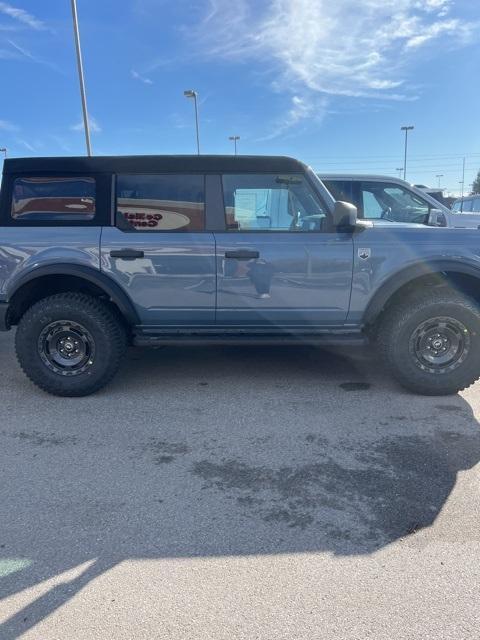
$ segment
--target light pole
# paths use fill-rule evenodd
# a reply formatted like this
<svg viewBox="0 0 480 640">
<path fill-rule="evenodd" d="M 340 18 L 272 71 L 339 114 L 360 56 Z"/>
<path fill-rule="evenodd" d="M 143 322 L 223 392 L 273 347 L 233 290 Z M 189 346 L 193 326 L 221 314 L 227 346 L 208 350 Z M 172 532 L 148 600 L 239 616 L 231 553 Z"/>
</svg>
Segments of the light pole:
<svg viewBox="0 0 480 640">
<path fill-rule="evenodd" d="M 444 174 L 436 174 L 436 178 L 438 179 L 438 188 L 442 187 L 441 186 L 441 180 L 440 180 L 443 176 L 444 178 Z"/>
<path fill-rule="evenodd" d="M 233 142 L 235 146 L 235 155 L 237 155 L 237 140 L 240 140 L 240 136 L 229 136 L 228 138 L 229 140 L 233 140 Z"/>
<path fill-rule="evenodd" d="M 232 136 L 229 136 L 229 140 L 234 142 L 234 154 L 236 157 L 237 153 L 237 141 L 240 140 L 240 136 L 236 135 Z"/>
<path fill-rule="evenodd" d="M 195 112 L 196 133 L 197 147 L 197 152 L 199 156 L 200 154 L 199 126 L 198 105 L 198 95 L 197 91 L 193 90 L 184 90 L 184 96 L 188 98 L 192 98 L 194 100 Z"/>
<path fill-rule="evenodd" d="M 399 167 L 401 168 L 396 168 L 396 172 L 397 171 L 399 172 L 399 176 L 397 177 L 401 178 L 402 177 L 403 167 Z"/>
<path fill-rule="evenodd" d="M 411 125 L 407 126 L 402 126 L 400 130 L 405 131 L 405 138 L 404 157 L 403 178 L 405 180 L 406 180 L 407 158 L 408 133 L 408 131 L 413 130 L 414 126 Z"/>
<path fill-rule="evenodd" d="M 89 124 L 87 104 L 82 57 L 81 49 L 76 0 L 71 0 L 71 5 L 74 31 L 76 51 L 77 63 L 80 87 L 80 88 L 85 136 L 87 152 L 88 157 L 92 155 L 90 136 L 90 128 Z"/>
<path fill-rule="evenodd" d="M 4 157 L 6 160 L 7 156 L 7 148 L 3 147 L 5 148 L 0 148 L 0 152 L 4 153 Z"/>
</svg>

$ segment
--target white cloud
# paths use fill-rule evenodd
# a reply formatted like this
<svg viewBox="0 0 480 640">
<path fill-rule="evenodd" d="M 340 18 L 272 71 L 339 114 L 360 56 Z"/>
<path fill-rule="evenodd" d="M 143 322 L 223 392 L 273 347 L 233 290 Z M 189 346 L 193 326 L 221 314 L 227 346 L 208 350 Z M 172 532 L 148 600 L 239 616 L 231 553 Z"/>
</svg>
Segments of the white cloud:
<svg viewBox="0 0 480 640">
<path fill-rule="evenodd" d="M 132 78 L 141 82 L 147 85 L 152 85 L 154 84 L 152 80 L 142 75 L 136 71 L 132 69 L 131 72 L 131 76 Z"/>
<path fill-rule="evenodd" d="M 0 120 L 0 130 L 7 132 L 15 132 L 19 131 L 19 127 L 16 125 L 8 121 L 4 120 Z"/>
<path fill-rule="evenodd" d="M 302 91 L 356 97 L 381 97 L 395 100 L 412 99 L 405 79 L 415 49 L 443 36 L 449 47 L 464 43 L 473 36 L 475 25 L 461 19 L 445 18 L 445 13 L 451 10 L 451 2 L 447 0 L 339 0 L 267 0 L 260 6 L 257 0 L 210 0 L 209 10 L 196 31 L 196 38 L 203 52 L 209 56 L 245 61 L 252 60 L 263 65 L 275 78 L 275 86 L 297 94 Z M 392 91 L 403 84 L 402 93 Z"/>
<path fill-rule="evenodd" d="M 102 129 L 97 120 L 93 116 L 89 115 L 89 119 L 90 131 L 96 133 L 101 133 Z M 69 128 L 73 131 L 84 131 L 84 124 L 83 119 L 76 123 Z"/>
<path fill-rule="evenodd" d="M 307 119 L 320 123 L 324 118 L 327 112 L 327 106 L 328 102 L 326 98 L 308 95 L 292 95 L 290 107 L 284 115 L 272 123 L 271 132 L 266 135 L 256 140 L 259 141 L 267 141 L 278 137 L 297 125 Z"/>
<path fill-rule="evenodd" d="M 38 30 L 42 30 L 46 29 L 45 23 L 38 19 L 34 16 L 23 9 L 17 8 L 5 2 L 0 1 L 0 14 L 3 14 L 33 29 Z"/>
</svg>

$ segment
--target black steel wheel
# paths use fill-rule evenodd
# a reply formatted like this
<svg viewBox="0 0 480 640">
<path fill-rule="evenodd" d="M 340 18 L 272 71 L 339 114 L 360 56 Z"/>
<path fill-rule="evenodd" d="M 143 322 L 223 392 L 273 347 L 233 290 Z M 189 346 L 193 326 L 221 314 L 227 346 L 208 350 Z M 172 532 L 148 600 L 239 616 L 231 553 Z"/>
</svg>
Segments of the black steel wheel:
<svg viewBox="0 0 480 640">
<path fill-rule="evenodd" d="M 480 376 L 480 309 L 475 301 L 445 286 L 419 290 L 403 297 L 386 312 L 380 322 L 377 337 L 377 343 L 389 369 L 397 380 L 406 388 L 414 392 L 426 395 L 449 395 L 464 389 L 474 383 Z"/>
<path fill-rule="evenodd" d="M 120 366 L 127 344 L 127 335 L 126 330 L 120 318 L 106 302 L 84 294 L 74 293 L 63 293 L 54 295 L 39 301 L 26 311 L 19 323 L 15 338 L 17 358 L 23 370 L 32 382 L 45 391 L 54 395 L 75 397 L 89 395 L 104 387 L 113 377 Z"/>
</svg>

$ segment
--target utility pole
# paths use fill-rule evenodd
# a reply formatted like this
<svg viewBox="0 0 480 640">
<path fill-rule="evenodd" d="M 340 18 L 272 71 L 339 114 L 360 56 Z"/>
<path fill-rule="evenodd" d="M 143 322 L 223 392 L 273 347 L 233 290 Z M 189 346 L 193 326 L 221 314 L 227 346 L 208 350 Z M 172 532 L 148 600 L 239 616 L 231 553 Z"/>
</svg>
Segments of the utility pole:
<svg viewBox="0 0 480 640">
<path fill-rule="evenodd" d="M 467 158 L 463 157 L 462 169 L 461 192 L 461 198 L 462 198 L 460 207 L 460 211 L 463 212 L 463 201 L 464 193 L 465 173 L 465 165 L 466 159 Z"/>
<path fill-rule="evenodd" d="M 5 146 L 4 148 L 0 148 L 0 152 L 4 153 L 4 157 L 6 160 L 7 156 L 7 149 Z"/>
<path fill-rule="evenodd" d="M 229 140 L 234 142 L 234 154 L 236 157 L 237 153 L 237 141 L 240 140 L 240 136 L 236 135 L 232 136 L 229 136 Z"/>
<path fill-rule="evenodd" d="M 438 188 L 441 188 L 441 181 L 440 179 L 445 176 L 442 174 L 437 174 L 436 177 L 438 180 Z"/>
<path fill-rule="evenodd" d="M 403 178 L 405 181 L 406 179 L 407 161 L 407 157 L 408 135 L 408 131 L 410 131 L 414 129 L 414 125 L 411 125 L 407 126 L 402 126 L 400 130 L 405 131 L 405 136 L 404 157 Z"/>
<path fill-rule="evenodd" d="M 199 127 L 198 102 L 198 92 L 194 90 L 185 90 L 183 95 L 187 98 L 190 98 L 194 100 L 195 112 L 196 135 L 197 147 L 197 154 L 200 155 L 200 150 Z"/>
<path fill-rule="evenodd" d="M 397 171 L 399 172 L 399 176 L 397 177 L 401 178 L 402 177 L 403 169 L 404 171 L 403 167 L 398 167 L 400 168 L 396 168 L 396 172 Z"/>
<path fill-rule="evenodd" d="M 88 114 L 86 93 L 84 77 L 83 65 L 81 49 L 80 38 L 76 0 L 71 0 L 71 5 L 75 40 L 77 63 L 80 87 L 80 88 L 85 136 L 87 155 L 91 157 L 92 153 L 90 135 L 90 130 Z"/>
</svg>

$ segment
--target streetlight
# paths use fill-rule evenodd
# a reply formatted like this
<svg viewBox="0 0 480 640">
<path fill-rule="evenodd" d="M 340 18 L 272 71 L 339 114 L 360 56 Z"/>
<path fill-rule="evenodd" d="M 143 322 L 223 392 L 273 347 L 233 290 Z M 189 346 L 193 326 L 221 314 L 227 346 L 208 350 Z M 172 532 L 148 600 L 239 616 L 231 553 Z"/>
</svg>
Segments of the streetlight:
<svg viewBox="0 0 480 640">
<path fill-rule="evenodd" d="M 6 160 L 7 156 L 7 148 L 0 148 L 0 152 L 4 153 L 4 157 Z"/>
<path fill-rule="evenodd" d="M 84 75 L 81 49 L 76 0 L 71 0 L 71 5 L 74 31 L 76 51 L 77 63 L 80 87 L 80 88 L 85 136 L 86 141 L 87 155 L 91 156 L 92 154 L 90 136 L 90 128 L 89 123 Z"/>
<path fill-rule="evenodd" d="M 438 188 L 442 187 L 441 186 L 441 180 L 440 180 L 443 176 L 444 178 L 444 174 L 436 174 L 436 178 L 438 179 Z"/>
<path fill-rule="evenodd" d="M 405 142 L 404 157 L 403 178 L 405 181 L 406 179 L 407 157 L 408 134 L 408 131 L 413 130 L 415 126 L 409 125 L 411 126 L 402 126 L 400 130 L 405 131 Z"/>
<path fill-rule="evenodd" d="M 197 152 L 200 156 L 200 151 L 199 128 L 198 105 L 197 101 L 198 95 L 197 91 L 193 90 L 185 90 L 183 95 L 187 98 L 193 98 L 194 102 L 195 110 L 196 136 L 197 144 Z"/>
<path fill-rule="evenodd" d="M 232 136 L 229 136 L 229 140 L 234 141 L 234 154 L 236 157 L 237 153 L 237 141 L 240 140 L 240 136 L 236 135 Z"/>
<path fill-rule="evenodd" d="M 400 172 L 399 173 L 399 178 L 401 178 L 402 177 L 403 167 L 399 167 L 401 168 L 396 168 L 396 171 Z"/>
</svg>

